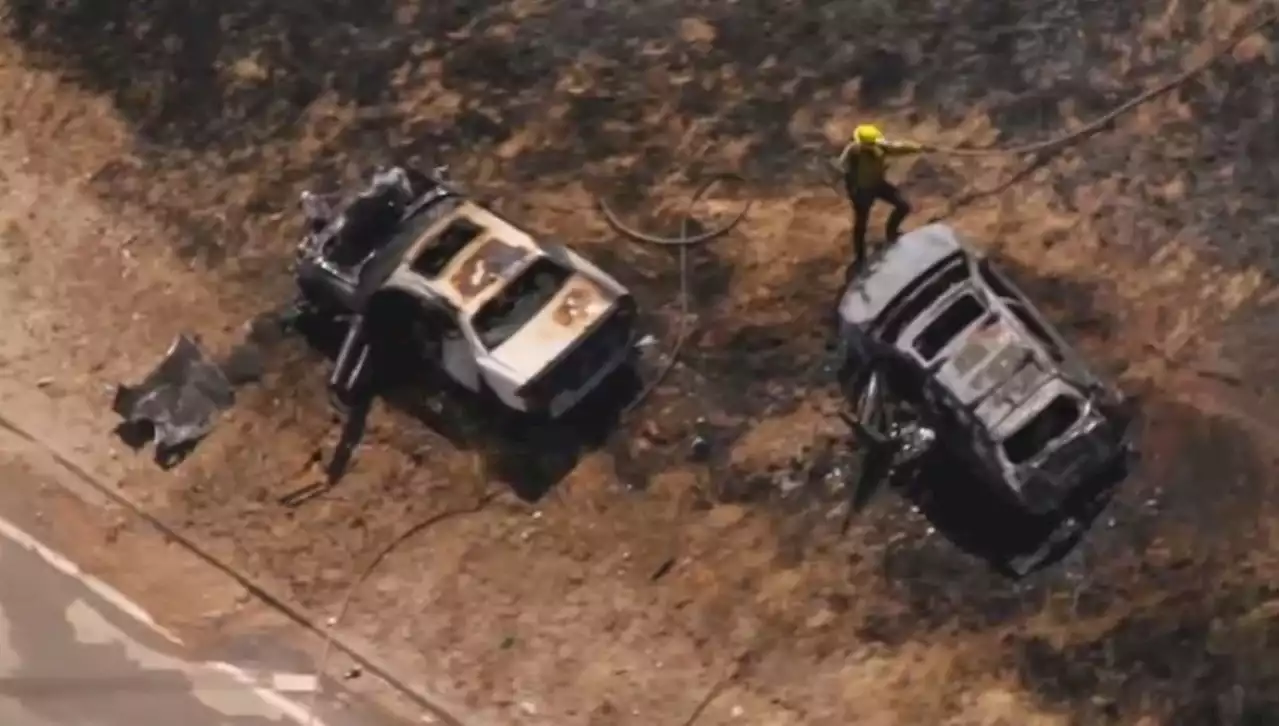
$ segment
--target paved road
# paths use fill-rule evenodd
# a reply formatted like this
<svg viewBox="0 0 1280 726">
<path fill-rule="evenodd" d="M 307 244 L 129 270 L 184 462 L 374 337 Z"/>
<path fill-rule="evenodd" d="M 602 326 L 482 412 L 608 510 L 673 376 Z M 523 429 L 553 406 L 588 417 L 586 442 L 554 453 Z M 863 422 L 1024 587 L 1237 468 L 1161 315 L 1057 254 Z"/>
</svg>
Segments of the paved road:
<svg viewBox="0 0 1280 726">
<path fill-rule="evenodd" d="M 100 583 L 77 574 L 74 566 L 34 542 L 8 522 L 0 519 L 0 726 L 277 726 L 307 723 L 308 694 L 281 694 L 276 690 L 309 678 L 294 676 L 275 681 L 270 676 L 245 684 L 245 671 L 230 672 L 218 664 L 194 662 L 182 656 L 181 647 L 145 621 L 147 615 Z M 371 720 L 347 712 L 343 726 L 371 724 Z M 308 726 L 338 726 L 331 715 Z"/>
</svg>

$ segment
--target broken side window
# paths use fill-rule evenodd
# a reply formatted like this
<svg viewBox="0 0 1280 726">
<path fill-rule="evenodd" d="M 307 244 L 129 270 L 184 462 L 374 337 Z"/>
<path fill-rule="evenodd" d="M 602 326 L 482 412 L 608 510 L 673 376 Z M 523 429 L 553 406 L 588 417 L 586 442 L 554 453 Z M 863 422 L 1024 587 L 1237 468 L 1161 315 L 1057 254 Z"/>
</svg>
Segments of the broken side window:
<svg viewBox="0 0 1280 726">
<path fill-rule="evenodd" d="M 901 304 L 896 304 L 885 319 L 883 325 L 882 339 L 888 341 L 896 341 L 904 328 L 920 315 L 931 305 L 954 287 L 963 283 L 969 279 L 968 267 L 961 258 L 953 261 L 931 277 L 926 277 L 905 299 Z"/>
<path fill-rule="evenodd" d="M 1035 314 L 1030 311 L 1021 302 L 1010 302 L 1008 306 L 1013 314 L 1021 323 L 1027 331 L 1037 338 L 1052 359 L 1056 362 L 1063 362 L 1063 354 L 1051 335 Z"/>
<path fill-rule="evenodd" d="M 343 210 L 333 238 L 325 245 L 325 257 L 338 267 L 351 268 L 358 267 L 380 251 L 389 248 L 403 248 L 421 235 L 439 217 L 428 212 L 429 206 L 418 207 L 405 216 L 403 207 L 390 198 L 383 196 L 359 196 Z"/>
<path fill-rule="evenodd" d="M 473 327 L 486 349 L 492 350 L 500 346 L 526 324 L 554 298 L 572 274 L 572 270 L 546 257 L 541 257 L 528 266 L 480 308 L 473 319 Z"/>
<path fill-rule="evenodd" d="M 327 251 L 327 257 L 332 263 L 341 267 L 356 267 L 385 246 L 396 232 L 400 221 L 401 209 L 386 199 L 375 197 L 357 197 L 342 213 L 342 220 Z"/>
<path fill-rule="evenodd" d="M 1028 310 L 1021 297 L 1007 280 L 993 268 L 988 261 L 982 260 L 979 268 L 983 279 L 995 294 L 1004 301 L 1012 313 L 1029 333 L 1038 339 L 1053 360 L 1060 362 L 1064 359 L 1057 343 L 1044 324 L 1034 312 Z"/>
<path fill-rule="evenodd" d="M 914 342 L 914 347 L 924 360 L 933 360 L 947 344 L 981 317 L 985 311 L 980 302 L 971 294 L 965 293 L 952 302 L 927 325 Z"/>
<path fill-rule="evenodd" d="M 465 217 L 458 217 L 445 226 L 416 258 L 410 267 L 419 274 L 429 278 L 434 278 L 440 275 L 443 271 L 458 255 L 484 232 L 484 228 Z"/>
<path fill-rule="evenodd" d="M 1079 418 L 1081 411 L 1079 402 L 1073 397 L 1060 393 L 1053 400 L 1002 442 L 1003 451 L 1010 462 L 1015 465 L 1021 464 L 1033 458 L 1047 446 L 1067 431 Z"/>
<path fill-rule="evenodd" d="M 1010 284 L 1001 274 L 994 269 L 989 260 L 983 259 L 978 264 L 979 271 L 983 280 L 997 296 L 1009 301 L 1017 301 L 1019 297 Z"/>
</svg>

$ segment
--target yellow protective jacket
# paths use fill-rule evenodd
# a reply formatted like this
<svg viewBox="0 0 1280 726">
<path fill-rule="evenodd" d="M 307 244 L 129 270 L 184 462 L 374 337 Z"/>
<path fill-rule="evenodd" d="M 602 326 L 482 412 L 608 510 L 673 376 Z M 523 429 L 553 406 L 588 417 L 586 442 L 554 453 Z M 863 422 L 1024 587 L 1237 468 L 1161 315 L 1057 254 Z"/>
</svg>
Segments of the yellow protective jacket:
<svg viewBox="0 0 1280 726">
<path fill-rule="evenodd" d="M 920 144 L 903 141 L 884 141 L 874 145 L 864 146 L 855 141 L 845 146 L 839 157 L 839 165 L 846 178 L 852 181 L 857 189 L 872 189 L 884 181 L 888 163 L 891 157 L 903 156 L 921 152 L 924 148 Z"/>
</svg>

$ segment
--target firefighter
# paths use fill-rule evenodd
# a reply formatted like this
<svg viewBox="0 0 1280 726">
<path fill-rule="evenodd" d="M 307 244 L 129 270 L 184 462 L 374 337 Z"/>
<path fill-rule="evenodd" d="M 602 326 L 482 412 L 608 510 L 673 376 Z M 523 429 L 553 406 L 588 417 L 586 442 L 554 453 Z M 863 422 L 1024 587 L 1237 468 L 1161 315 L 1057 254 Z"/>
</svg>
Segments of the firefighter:
<svg viewBox="0 0 1280 726">
<path fill-rule="evenodd" d="M 856 127 L 851 140 L 844 148 L 839 158 L 839 165 L 844 177 L 846 190 L 853 209 L 852 239 L 855 257 L 851 269 L 858 269 L 866 259 L 865 238 L 871 209 L 876 200 L 888 202 L 893 208 L 886 225 L 887 241 L 893 241 L 899 236 L 902 223 L 912 209 L 897 187 L 886 180 L 885 175 L 889 158 L 917 153 L 926 150 L 926 146 L 912 142 L 887 140 L 877 126 L 864 124 Z"/>
</svg>

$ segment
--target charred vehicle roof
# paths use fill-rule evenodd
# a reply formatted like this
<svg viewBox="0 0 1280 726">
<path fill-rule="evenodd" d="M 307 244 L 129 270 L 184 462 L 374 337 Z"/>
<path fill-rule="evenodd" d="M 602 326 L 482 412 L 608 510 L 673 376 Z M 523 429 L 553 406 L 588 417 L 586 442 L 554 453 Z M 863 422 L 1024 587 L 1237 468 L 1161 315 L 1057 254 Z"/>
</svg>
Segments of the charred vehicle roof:
<svg viewBox="0 0 1280 726">
<path fill-rule="evenodd" d="M 1127 447 L 1128 420 L 1121 413 L 1122 395 L 1095 376 L 1030 302 L 992 263 L 967 246 L 951 228 L 935 223 L 905 235 L 889 247 L 852 281 L 840 303 L 842 341 L 853 364 L 885 367 L 894 395 L 910 400 L 939 433 L 939 443 L 957 452 L 983 474 L 1009 490 L 1027 508 L 1039 512 L 1056 508 L 1071 491 L 1093 476 Z"/>
<path fill-rule="evenodd" d="M 608 276 L 565 247 L 542 245 L 526 232 L 488 210 L 465 201 L 435 221 L 408 250 L 402 262 L 386 280 L 386 288 L 433 296 L 470 320 L 482 345 L 504 366 L 522 380 L 530 378 L 603 318 L 617 299 L 628 296 L 625 290 Z"/>
<path fill-rule="evenodd" d="M 533 266 L 546 275 L 564 271 L 572 289 L 563 291 L 566 309 L 590 309 L 589 303 L 626 293 L 608 276 L 567 248 L 535 240 L 530 234 L 508 220 L 479 205 L 439 181 L 420 174 L 412 195 L 401 203 L 368 194 L 358 196 L 332 218 L 328 225 L 305 239 L 299 249 L 299 260 L 316 268 L 299 270 L 303 278 L 321 275 L 347 284 L 351 292 L 338 302 L 355 312 L 363 308 L 372 294 L 387 285 L 437 300 L 458 312 L 475 313 L 507 283 Z M 552 318 L 566 324 L 581 320 L 584 315 L 563 313 Z"/>
</svg>

